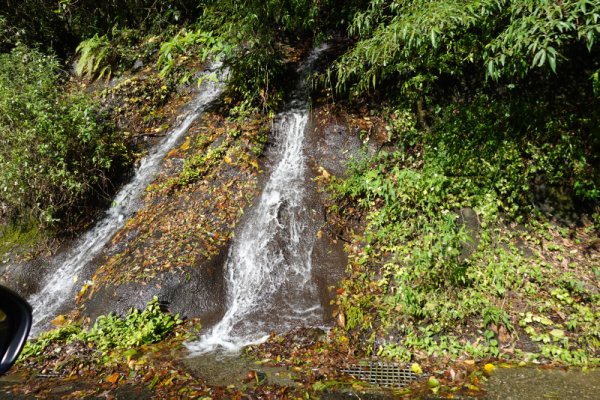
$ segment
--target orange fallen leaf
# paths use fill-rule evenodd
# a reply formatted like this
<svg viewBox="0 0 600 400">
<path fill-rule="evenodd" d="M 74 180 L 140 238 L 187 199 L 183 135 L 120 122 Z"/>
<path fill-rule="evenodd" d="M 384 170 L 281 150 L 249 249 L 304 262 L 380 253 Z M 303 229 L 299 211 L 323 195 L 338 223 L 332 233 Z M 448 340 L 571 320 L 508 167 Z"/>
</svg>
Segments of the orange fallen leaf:
<svg viewBox="0 0 600 400">
<path fill-rule="evenodd" d="M 117 371 L 106 378 L 106 382 L 107 381 L 114 384 L 115 383 L 117 382 L 120 376 L 120 375 Z"/>
</svg>

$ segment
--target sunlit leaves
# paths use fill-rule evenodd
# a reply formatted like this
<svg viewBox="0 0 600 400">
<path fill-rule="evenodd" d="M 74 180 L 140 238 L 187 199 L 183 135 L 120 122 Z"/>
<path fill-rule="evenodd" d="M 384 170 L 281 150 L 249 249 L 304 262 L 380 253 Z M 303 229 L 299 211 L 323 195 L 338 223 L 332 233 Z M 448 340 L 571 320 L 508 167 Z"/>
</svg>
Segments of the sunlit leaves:
<svg viewBox="0 0 600 400">
<path fill-rule="evenodd" d="M 79 76 L 85 73 L 89 76 L 96 76 L 100 78 L 105 77 L 110 78 L 112 67 L 111 62 L 112 48 L 111 44 L 106 35 L 100 36 L 96 33 L 93 37 L 83 41 L 76 47 L 76 52 L 79 56 L 76 66 L 76 72 Z"/>
<path fill-rule="evenodd" d="M 405 80 L 417 75 L 462 75 L 470 63 L 478 66 L 483 75 L 493 79 L 522 77 L 536 69 L 544 69 L 556 73 L 562 63 L 568 62 L 568 48 L 582 44 L 591 52 L 600 37 L 600 3 L 587 0 L 568 0 L 560 2 L 531 0 L 527 1 L 505 0 L 472 0 L 468 1 L 442 0 L 393 2 L 381 0 L 373 0 L 365 11 L 356 13 L 349 33 L 358 35 L 359 40 L 351 50 L 344 54 L 334 67 L 337 77 L 338 90 L 350 90 L 355 94 L 376 89 L 386 81 L 395 77 Z"/>
<path fill-rule="evenodd" d="M 230 54 L 232 47 L 224 41 L 222 36 L 217 35 L 211 31 L 194 30 L 188 31 L 184 29 L 171 38 L 162 43 L 158 55 L 157 66 L 160 70 L 159 74 L 162 78 L 166 76 L 186 57 L 193 56 L 199 56 L 201 61 L 206 61 L 210 55 L 214 60 Z"/>
<path fill-rule="evenodd" d="M 57 61 L 53 58 L 22 46 L 18 46 L 10 53 L 0 55 L 0 148 L 0 200 L 7 209 L 8 214 L 16 219 L 32 217 L 45 226 L 53 225 L 58 218 L 75 209 L 79 202 L 87 198 L 95 191 L 105 187 L 107 171 L 111 168 L 124 152 L 118 140 L 101 120 L 97 107 L 84 94 L 65 94 L 61 83 Z"/>
<path fill-rule="evenodd" d="M 600 4 L 594 1 L 582 0 L 569 0 L 558 2 L 528 0 L 530 1 L 514 1 L 506 8 L 505 15 L 510 21 L 501 32 L 486 45 L 485 55 L 488 65 L 488 75 L 495 79 L 505 76 L 523 76 L 535 68 L 547 67 L 556 74 L 558 64 L 567 60 L 563 50 L 569 46 L 578 43 L 583 43 L 590 52 L 594 46 L 600 34 Z"/>
</svg>

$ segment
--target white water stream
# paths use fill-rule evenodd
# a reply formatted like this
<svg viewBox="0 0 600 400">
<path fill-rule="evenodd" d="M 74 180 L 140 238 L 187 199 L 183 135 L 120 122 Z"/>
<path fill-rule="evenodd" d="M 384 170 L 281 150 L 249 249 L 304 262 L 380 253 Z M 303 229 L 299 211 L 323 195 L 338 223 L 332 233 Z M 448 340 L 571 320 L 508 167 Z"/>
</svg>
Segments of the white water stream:
<svg viewBox="0 0 600 400">
<path fill-rule="evenodd" d="M 222 91 L 222 84 L 206 79 L 199 89 L 199 94 L 192 100 L 183 116 L 183 120 L 163 138 L 161 142 L 151 149 L 148 155 L 143 158 L 135 173 L 133 179 L 120 190 L 114 199 L 113 204 L 104 217 L 90 230 L 83 235 L 71 248 L 65 257 L 61 257 L 62 263 L 55 268 L 42 284 L 42 288 L 28 299 L 33 309 L 34 317 L 34 323 L 32 329 L 34 335 L 52 319 L 63 304 L 72 299 L 76 289 L 76 283 L 82 278 L 78 276 L 87 264 L 96 257 L 112 237 L 135 212 L 139 209 L 143 192 L 154 178 L 164 157 L 184 135 L 192 124 Z"/>
<path fill-rule="evenodd" d="M 281 332 L 300 325 L 320 325 L 323 313 L 312 277 L 311 256 L 316 235 L 310 227 L 305 195 L 306 175 L 306 163 L 304 153 L 305 131 L 309 114 L 309 105 L 306 84 L 304 80 L 288 110 L 277 116 L 275 130 L 276 146 L 275 150 L 279 158 L 265 186 L 259 201 L 250 212 L 233 243 L 225 265 L 227 288 L 227 310 L 222 320 L 198 340 L 187 344 L 192 356 L 219 350 L 235 352 L 244 346 L 265 340 L 271 331 Z M 304 79 L 318 56 L 327 47 L 323 46 L 314 51 L 298 71 Z"/>
</svg>

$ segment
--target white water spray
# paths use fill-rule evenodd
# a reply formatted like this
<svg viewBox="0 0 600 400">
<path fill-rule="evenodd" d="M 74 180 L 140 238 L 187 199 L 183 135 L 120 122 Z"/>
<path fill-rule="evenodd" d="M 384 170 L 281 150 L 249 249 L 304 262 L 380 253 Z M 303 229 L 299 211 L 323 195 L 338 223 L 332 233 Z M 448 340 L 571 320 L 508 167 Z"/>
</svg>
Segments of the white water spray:
<svg viewBox="0 0 600 400">
<path fill-rule="evenodd" d="M 34 312 L 34 323 L 32 329 L 32 334 L 36 334 L 56 313 L 63 304 L 73 296 L 76 282 L 80 279 L 79 274 L 87 263 L 94 259 L 118 230 L 123 226 L 124 222 L 140 208 L 141 196 L 146 188 L 153 180 L 165 155 L 187 131 L 191 125 L 202 113 L 219 95 L 222 91 L 223 84 L 206 79 L 199 89 L 199 94 L 193 99 L 188 107 L 180 124 L 166 135 L 160 143 L 150 150 L 149 154 L 143 158 L 135 173 L 134 178 L 118 192 L 111 207 L 103 218 L 90 230 L 83 235 L 71 248 L 61 264 L 48 276 L 40 291 L 31 296 L 29 300 Z"/>
<path fill-rule="evenodd" d="M 304 153 L 305 129 L 308 121 L 309 107 L 304 81 L 290 105 L 290 110 L 277 115 L 275 131 L 277 145 L 276 150 L 280 157 L 263 191 L 258 204 L 253 208 L 232 245 L 225 267 L 227 283 L 227 310 L 221 321 L 197 341 L 186 344 L 193 356 L 217 350 L 236 352 L 244 346 L 265 340 L 271 331 L 284 331 L 299 325 L 320 325 L 323 313 L 312 277 L 311 256 L 316 235 L 308 227 L 309 219 L 305 196 L 306 165 Z M 314 51 L 299 71 L 304 77 L 318 56 L 327 47 L 323 46 Z"/>
</svg>

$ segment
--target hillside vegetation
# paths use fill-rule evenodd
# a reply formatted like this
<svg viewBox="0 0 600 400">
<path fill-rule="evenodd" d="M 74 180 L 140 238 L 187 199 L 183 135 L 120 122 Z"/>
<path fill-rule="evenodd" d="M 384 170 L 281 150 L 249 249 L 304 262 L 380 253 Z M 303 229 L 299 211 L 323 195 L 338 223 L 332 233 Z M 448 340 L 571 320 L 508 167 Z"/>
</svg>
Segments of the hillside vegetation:
<svg viewBox="0 0 600 400">
<path fill-rule="evenodd" d="M 10 241 L 15 231 L 36 229 L 53 236 L 77 227 L 86 211 L 109 199 L 118 182 L 144 150 L 144 139 L 161 132 L 162 120 L 156 111 L 177 95 L 178 86 L 196 83 L 198 66 L 209 60 L 221 61 L 230 74 L 220 110 L 231 127 L 270 119 L 281 107 L 293 84 L 294 68 L 310 47 L 330 40 L 336 44 L 311 79 L 316 113 L 335 115 L 364 143 L 363 155 L 349 165 L 345 175 L 319 177 L 320 188 L 329 194 L 327 233 L 345 242 L 349 262 L 334 303 L 337 321 L 326 346 L 353 357 L 371 357 L 419 363 L 496 359 L 584 366 L 598 366 L 600 354 L 600 24 L 599 0 L 354 0 L 350 1 L 266 0 L 108 0 L 99 5 L 91 0 L 0 1 L 0 205 L 1 241 Z M 154 190 L 183 188 L 210 174 L 204 147 L 198 145 L 182 176 Z M 228 133 L 236 144 L 249 135 L 243 126 Z M 145 128 L 134 134 L 127 122 L 135 114 Z M 254 143 L 259 157 L 265 140 Z"/>
</svg>

